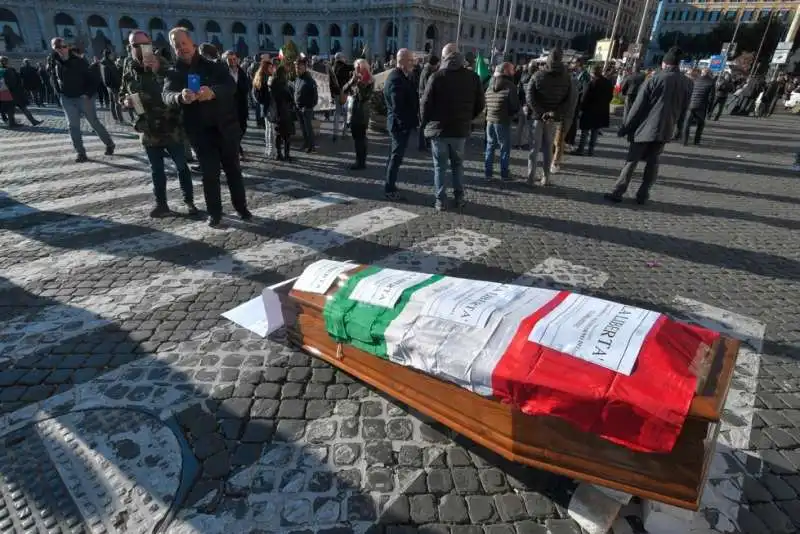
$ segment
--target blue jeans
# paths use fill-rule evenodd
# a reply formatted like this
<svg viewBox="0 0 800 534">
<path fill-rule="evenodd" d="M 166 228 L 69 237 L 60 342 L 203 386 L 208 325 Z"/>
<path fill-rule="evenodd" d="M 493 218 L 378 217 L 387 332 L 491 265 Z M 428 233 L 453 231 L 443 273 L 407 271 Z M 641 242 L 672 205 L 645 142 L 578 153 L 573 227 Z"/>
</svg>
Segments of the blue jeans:
<svg viewBox="0 0 800 534">
<path fill-rule="evenodd" d="M 394 131 L 390 132 L 391 143 L 389 156 L 387 162 L 385 184 L 385 192 L 390 193 L 397 190 L 396 184 L 398 172 L 403 160 L 411 132 L 411 130 L 402 130 L 400 131 Z"/>
<path fill-rule="evenodd" d="M 81 127 L 81 118 L 85 117 L 92 128 L 104 144 L 108 147 L 114 146 L 114 143 L 107 131 L 96 115 L 95 97 L 68 97 L 61 95 L 61 102 L 68 124 L 70 135 L 74 149 L 78 155 L 86 155 L 85 148 L 82 140 Z"/>
<path fill-rule="evenodd" d="M 435 195 L 437 200 L 442 201 L 446 201 L 446 192 L 442 181 L 443 175 L 448 171 L 448 163 L 452 170 L 452 184 L 455 198 L 459 199 L 464 196 L 463 183 L 463 155 L 465 150 L 466 138 L 455 138 L 433 137 L 431 140 L 431 147 L 434 169 L 434 181 Z"/>
<path fill-rule="evenodd" d="M 509 177 L 509 169 L 511 150 L 511 124 L 487 123 L 486 130 L 485 171 L 485 175 L 487 179 L 491 178 L 493 174 L 495 150 L 499 147 L 500 153 L 500 170 L 501 178 L 506 179 Z"/>
<path fill-rule="evenodd" d="M 167 206 L 166 176 L 165 172 L 164 159 L 165 152 L 170 156 L 174 163 L 178 173 L 178 177 L 184 200 L 189 203 L 193 202 L 193 187 L 191 173 L 186 160 L 185 152 L 185 148 L 183 144 L 175 144 L 164 147 L 145 147 L 146 154 L 150 163 L 151 169 L 154 195 L 158 206 Z"/>
</svg>

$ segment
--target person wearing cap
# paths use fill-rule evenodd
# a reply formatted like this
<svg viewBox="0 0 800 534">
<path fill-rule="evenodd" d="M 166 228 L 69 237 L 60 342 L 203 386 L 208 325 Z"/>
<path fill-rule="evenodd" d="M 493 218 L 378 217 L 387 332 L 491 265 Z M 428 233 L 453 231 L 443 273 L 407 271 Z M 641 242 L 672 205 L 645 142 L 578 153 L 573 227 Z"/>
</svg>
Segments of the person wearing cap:
<svg viewBox="0 0 800 534">
<path fill-rule="evenodd" d="M 304 148 L 307 153 L 313 152 L 314 148 L 314 142 L 313 119 L 314 109 L 318 102 L 318 88 L 315 80 L 308 71 L 308 62 L 305 57 L 301 57 L 296 62 L 296 78 L 294 84 L 294 97 L 295 105 L 298 111 L 301 129 L 304 140 Z"/>
<path fill-rule="evenodd" d="M 662 61 L 662 70 L 645 81 L 641 88 L 618 133 L 620 137 L 627 136 L 630 143 L 626 161 L 612 192 L 605 195 L 606 200 L 617 203 L 621 202 L 629 186 L 639 161 L 645 161 L 642 183 L 636 195 L 636 203 L 643 204 L 648 200 L 651 188 L 657 178 L 659 158 L 667 142 L 672 140 L 676 127 L 686 116 L 693 86 L 692 81 L 682 74 L 678 68 L 683 54 L 679 48 L 673 47 L 665 55 Z"/>
<path fill-rule="evenodd" d="M 485 93 L 486 129 L 485 172 L 486 180 L 491 179 L 493 174 L 495 150 L 499 147 L 500 153 L 500 175 L 502 180 L 509 180 L 509 169 L 511 152 L 512 118 L 520 111 L 520 104 L 516 86 L 513 79 L 514 71 L 514 65 L 508 62 L 504 62 L 496 67 L 493 77 Z"/>
</svg>

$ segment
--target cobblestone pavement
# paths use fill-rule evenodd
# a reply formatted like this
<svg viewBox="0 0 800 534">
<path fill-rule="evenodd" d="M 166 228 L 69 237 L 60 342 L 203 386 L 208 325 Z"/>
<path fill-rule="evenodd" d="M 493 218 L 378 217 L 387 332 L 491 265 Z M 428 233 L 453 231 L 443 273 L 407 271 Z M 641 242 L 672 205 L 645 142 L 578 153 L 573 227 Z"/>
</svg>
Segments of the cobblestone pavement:
<svg viewBox="0 0 800 534">
<path fill-rule="evenodd" d="M 150 220 L 151 194 L 144 153 L 129 130 L 112 124 L 118 154 L 105 158 L 95 136 L 85 136 L 92 162 L 75 164 L 60 112 L 42 109 L 43 127 L 0 132 L 0 452 L 0 532 L 353 532 L 485 534 L 572 533 L 581 531 L 565 513 L 575 482 L 507 463 L 317 360 L 234 326 L 219 315 L 259 293 L 263 286 L 296 275 L 315 259 L 330 257 L 494 280 L 567 287 L 692 319 L 745 340 L 725 416 L 719 447 L 694 532 L 791 533 L 800 529 L 800 322 L 800 203 L 799 176 L 789 170 L 799 139 L 795 117 L 778 116 L 762 121 L 729 117 L 709 125 L 703 147 L 668 146 L 650 205 L 607 205 L 601 200 L 618 171 L 624 146 L 611 132 L 601 137 L 595 158 L 569 158 L 553 187 L 530 189 L 522 185 L 482 181 L 481 146 L 474 141 L 467 171 L 469 204 L 462 213 L 433 213 L 429 157 L 411 148 L 401 175 L 411 202 L 391 205 L 382 200 L 381 177 L 387 139 L 373 135 L 367 172 L 345 171 L 352 157 L 349 139 L 333 145 L 324 134 L 318 154 L 297 154 L 293 166 L 266 162 L 260 153 L 258 129 L 247 133 L 245 173 L 254 222 L 246 224 L 229 217 L 218 231 L 182 214 L 166 219 Z M 641 531 L 634 506 L 626 514 L 629 531 Z M 513 172 L 522 176 L 525 154 L 515 151 Z"/>
</svg>

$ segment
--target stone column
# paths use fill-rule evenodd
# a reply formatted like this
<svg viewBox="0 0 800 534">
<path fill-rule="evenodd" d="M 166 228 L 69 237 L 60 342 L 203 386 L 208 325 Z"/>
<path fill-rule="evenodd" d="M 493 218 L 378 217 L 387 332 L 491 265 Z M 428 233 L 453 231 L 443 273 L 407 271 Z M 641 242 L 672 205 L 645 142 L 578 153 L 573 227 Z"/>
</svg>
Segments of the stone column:
<svg viewBox="0 0 800 534">
<path fill-rule="evenodd" d="M 246 24 L 247 32 L 247 42 L 251 56 L 256 54 L 259 50 L 258 25 L 262 22 L 259 20 L 251 20 Z"/>
<path fill-rule="evenodd" d="M 418 49 L 417 42 L 417 31 L 418 21 L 413 18 L 409 18 L 408 37 L 408 46 L 412 51 Z"/>
<path fill-rule="evenodd" d="M 373 28 L 373 37 L 372 41 L 373 43 L 372 50 L 373 55 L 379 55 L 379 57 L 383 58 L 385 51 L 384 41 L 381 29 L 381 22 L 380 18 L 376 18 L 378 19 L 374 19 Z"/>
<path fill-rule="evenodd" d="M 397 36 L 397 49 L 403 48 L 408 46 L 406 39 L 407 32 L 406 29 L 408 22 L 408 17 L 398 17 L 399 24 Z"/>
</svg>

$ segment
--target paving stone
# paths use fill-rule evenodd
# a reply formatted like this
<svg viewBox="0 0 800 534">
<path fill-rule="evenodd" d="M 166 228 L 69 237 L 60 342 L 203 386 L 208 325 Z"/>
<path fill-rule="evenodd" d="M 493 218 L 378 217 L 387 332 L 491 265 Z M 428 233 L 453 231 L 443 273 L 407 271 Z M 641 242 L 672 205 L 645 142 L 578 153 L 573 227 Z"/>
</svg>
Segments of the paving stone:
<svg viewBox="0 0 800 534">
<path fill-rule="evenodd" d="M 453 494 L 443 495 L 439 503 L 438 512 L 441 521 L 448 523 L 468 523 L 469 517 L 465 499 L 461 496 Z"/>
<path fill-rule="evenodd" d="M 753 504 L 750 508 L 757 517 L 769 528 L 771 533 L 780 534 L 785 534 L 794 533 L 795 529 L 790 518 L 774 503 L 770 502 L 766 503 Z"/>
<path fill-rule="evenodd" d="M 451 471 L 448 469 L 435 468 L 437 469 L 431 469 L 427 474 L 427 482 L 429 491 L 435 494 L 446 494 L 453 490 L 453 483 Z"/>
<path fill-rule="evenodd" d="M 398 454 L 398 465 L 402 466 L 422 468 L 423 464 L 423 453 L 420 447 L 413 445 L 402 445 Z"/>
<path fill-rule="evenodd" d="M 382 419 L 364 418 L 361 425 L 362 437 L 366 440 L 375 440 L 384 439 L 387 437 L 386 432 L 386 422 Z"/>
<path fill-rule="evenodd" d="M 399 441 L 405 441 L 411 439 L 413 432 L 413 426 L 410 420 L 406 418 L 396 418 L 388 421 L 385 428 L 386 435 L 389 439 Z"/>
<path fill-rule="evenodd" d="M 412 495 L 410 498 L 410 516 L 412 521 L 417 524 L 434 523 L 437 519 L 437 498 L 433 495 L 426 494 L 422 495 Z"/>
<path fill-rule="evenodd" d="M 797 495 L 793 489 L 780 477 L 775 475 L 767 474 L 762 477 L 761 481 L 774 498 L 778 500 L 790 500 L 796 498 Z"/>
<path fill-rule="evenodd" d="M 335 384 L 329 386 L 326 391 L 326 398 L 332 400 L 340 400 L 348 398 L 349 392 L 347 386 L 339 384 Z"/>
<path fill-rule="evenodd" d="M 307 402 L 305 416 L 306 419 L 318 419 L 332 416 L 335 404 L 333 401 L 323 400 L 311 400 Z"/>
<path fill-rule="evenodd" d="M 467 505 L 471 522 L 480 524 L 495 521 L 497 517 L 494 504 L 492 497 L 484 495 L 470 495 L 465 498 Z"/>
<path fill-rule="evenodd" d="M 515 530 L 514 526 L 507 524 L 497 524 L 493 525 L 484 525 L 484 532 L 487 534 L 515 534 Z"/>
<path fill-rule="evenodd" d="M 481 484 L 485 492 L 489 494 L 507 492 L 509 489 L 504 473 L 499 469 L 480 469 L 478 472 Z"/>
<path fill-rule="evenodd" d="M 478 477 L 478 471 L 472 467 L 457 467 L 451 469 L 454 484 L 456 492 L 463 494 L 473 493 L 477 493 L 480 488 Z"/>
<path fill-rule="evenodd" d="M 428 524 L 426 525 L 420 525 L 418 528 L 418 534 L 450 534 L 450 528 L 448 525 L 440 524 Z"/>
<path fill-rule="evenodd" d="M 244 433 L 241 439 L 243 443 L 263 443 L 271 440 L 275 431 L 275 425 L 274 421 L 265 419 L 254 419 L 247 422 Z"/>
<path fill-rule="evenodd" d="M 361 445 L 357 443 L 338 443 L 333 446 L 333 463 L 338 466 L 353 465 L 360 456 L 361 452 Z"/>
<path fill-rule="evenodd" d="M 303 383 L 291 382 L 284 384 L 281 388 L 280 399 L 301 399 L 304 395 L 305 386 Z"/>
<path fill-rule="evenodd" d="M 225 441 L 219 434 L 213 433 L 200 436 L 194 443 L 193 448 L 194 452 L 198 459 L 203 460 L 225 449 Z"/>
<path fill-rule="evenodd" d="M 241 443 L 236 447 L 235 451 L 230 460 L 232 465 L 247 466 L 255 464 L 260 459 L 263 449 L 263 443 Z"/>
<path fill-rule="evenodd" d="M 555 508 L 552 501 L 547 497 L 539 493 L 529 492 L 523 492 L 522 497 L 528 514 L 533 517 L 545 517 L 552 516 L 555 512 Z"/>
<path fill-rule="evenodd" d="M 390 524 L 385 528 L 412 528 L 414 527 L 397 526 L 411 522 L 411 507 L 408 496 L 402 495 L 397 495 L 392 497 L 386 496 L 383 497 L 389 501 L 382 503 L 382 508 L 380 514 L 380 522 L 384 524 Z"/>
<path fill-rule="evenodd" d="M 547 519 L 545 525 L 548 534 L 582 534 L 579 526 L 572 519 Z"/>
<path fill-rule="evenodd" d="M 276 416 L 281 403 L 277 400 L 271 399 L 255 399 L 251 407 L 249 414 L 251 418 L 263 418 L 270 419 Z"/>
<path fill-rule="evenodd" d="M 376 513 L 375 504 L 371 497 L 367 495 L 355 494 L 357 495 L 351 495 L 347 500 L 347 519 L 350 521 L 374 521 L 376 518 Z"/>
<path fill-rule="evenodd" d="M 281 389 L 279 385 L 274 383 L 262 383 L 257 386 L 254 392 L 255 397 L 262 399 L 275 399 L 279 397 Z"/>
<path fill-rule="evenodd" d="M 306 401 L 299 399 L 287 399 L 281 401 L 277 416 L 282 419 L 302 419 L 305 415 Z"/>
<path fill-rule="evenodd" d="M 218 417 L 222 419 L 227 418 L 243 418 L 249 415 L 251 406 L 253 402 L 250 398 L 233 398 L 222 401 L 218 414 Z"/>
<path fill-rule="evenodd" d="M 316 493 L 324 493 L 329 491 L 334 485 L 334 474 L 329 471 L 314 471 L 309 477 L 307 490 L 311 492 Z"/>
<path fill-rule="evenodd" d="M 520 521 L 515 523 L 516 534 L 548 534 L 548 529 L 544 525 L 528 520 Z"/>
<path fill-rule="evenodd" d="M 312 443 L 322 443 L 331 440 L 335 438 L 338 426 L 338 421 L 327 419 L 310 421 L 307 425 L 306 429 L 307 440 Z"/>
<path fill-rule="evenodd" d="M 229 455 L 227 451 L 223 450 L 207 458 L 203 463 L 204 474 L 208 477 L 214 479 L 221 478 L 227 476 L 231 469 L 231 463 Z"/>
<path fill-rule="evenodd" d="M 454 534 L 484 534 L 482 527 L 473 525 L 453 525 L 450 531 Z"/>
<path fill-rule="evenodd" d="M 394 465 L 391 442 L 377 440 L 375 441 L 366 442 L 364 446 L 364 458 L 368 465 L 378 465 L 389 466 Z"/>
<path fill-rule="evenodd" d="M 276 431 L 276 440 L 281 441 L 295 442 L 303 438 L 305 433 L 306 425 L 305 421 L 301 420 L 279 420 Z"/>
<path fill-rule="evenodd" d="M 394 477 L 393 473 L 389 468 L 383 467 L 376 467 L 375 466 L 367 468 L 365 475 L 366 481 L 366 488 L 370 491 L 385 493 L 391 492 L 394 488 Z"/>
<path fill-rule="evenodd" d="M 494 496 L 495 506 L 501 519 L 504 521 L 518 521 L 527 518 L 527 512 L 522 497 L 512 493 Z"/>
</svg>

